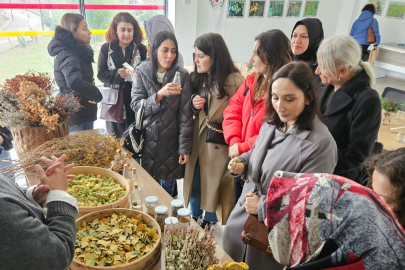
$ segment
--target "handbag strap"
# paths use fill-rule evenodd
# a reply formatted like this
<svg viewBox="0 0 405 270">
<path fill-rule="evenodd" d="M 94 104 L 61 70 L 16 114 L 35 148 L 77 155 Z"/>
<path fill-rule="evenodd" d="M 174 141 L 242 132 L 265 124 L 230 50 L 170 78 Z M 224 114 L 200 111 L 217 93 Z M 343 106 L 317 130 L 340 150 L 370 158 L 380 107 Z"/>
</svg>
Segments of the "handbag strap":
<svg viewBox="0 0 405 270">
<path fill-rule="evenodd" d="M 371 24 L 369 28 L 373 29 L 374 19 L 373 17 Z"/>
<path fill-rule="evenodd" d="M 223 133 L 223 130 L 218 129 L 211 126 L 210 123 L 208 115 L 208 104 L 209 100 L 208 95 L 208 91 L 206 89 L 202 90 L 206 92 L 204 92 L 204 97 L 206 101 L 204 104 L 204 108 L 206 124 L 209 129 L 221 134 Z"/>
</svg>

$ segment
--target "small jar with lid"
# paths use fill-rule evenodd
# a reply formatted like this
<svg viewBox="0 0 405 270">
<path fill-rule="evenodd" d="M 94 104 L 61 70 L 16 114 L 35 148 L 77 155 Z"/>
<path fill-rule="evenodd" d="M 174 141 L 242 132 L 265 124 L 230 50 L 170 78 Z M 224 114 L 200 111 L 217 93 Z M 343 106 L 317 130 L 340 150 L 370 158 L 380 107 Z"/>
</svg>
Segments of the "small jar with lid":
<svg viewBox="0 0 405 270">
<path fill-rule="evenodd" d="M 175 199 L 171 201 L 171 216 L 175 217 L 177 218 L 178 216 L 177 211 L 182 208 L 183 208 L 183 201 L 180 199 Z"/>
<path fill-rule="evenodd" d="M 149 196 L 145 198 L 145 205 L 147 209 L 147 214 L 153 217 L 155 216 L 155 207 L 158 206 L 158 198 L 155 196 Z"/>
<path fill-rule="evenodd" d="M 165 221 L 164 231 L 166 232 L 167 231 L 167 227 L 171 226 L 172 225 L 177 225 L 178 223 L 178 219 L 176 217 L 170 216 L 166 218 Z"/>
<path fill-rule="evenodd" d="M 166 206 L 160 205 L 155 207 L 155 218 L 160 227 L 163 233 L 164 230 L 165 222 L 165 220 L 168 216 L 168 209 Z"/>
<path fill-rule="evenodd" d="M 179 225 L 186 228 L 187 227 L 190 225 L 190 221 L 191 217 L 190 216 L 190 210 L 187 208 L 182 208 L 177 211 L 178 217 Z"/>
</svg>

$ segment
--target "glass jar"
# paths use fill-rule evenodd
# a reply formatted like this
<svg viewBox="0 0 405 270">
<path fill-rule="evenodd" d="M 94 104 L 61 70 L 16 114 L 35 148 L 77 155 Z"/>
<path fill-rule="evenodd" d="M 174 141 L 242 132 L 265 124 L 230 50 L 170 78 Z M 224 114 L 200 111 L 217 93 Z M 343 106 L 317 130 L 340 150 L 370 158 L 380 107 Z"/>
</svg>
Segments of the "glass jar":
<svg viewBox="0 0 405 270">
<path fill-rule="evenodd" d="M 190 210 L 187 208 L 182 208 L 177 211 L 178 217 L 179 225 L 186 228 L 187 227 L 190 225 L 190 221 L 191 217 L 190 216 Z"/>
<path fill-rule="evenodd" d="M 176 217 L 170 216 L 171 217 L 167 217 L 165 220 L 165 225 L 164 229 L 165 233 L 167 231 L 167 227 L 171 226 L 172 225 L 177 225 L 178 223 L 178 219 Z"/>
<path fill-rule="evenodd" d="M 147 214 L 153 217 L 155 216 L 155 207 L 158 206 L 158 198 L 155 196 L 149 196 L 145 198 L 145 205 L 147 209 Z"/>
<path fill-rule="evenodd" d="M 155 207 L 155 218 L 160 227 L 163 233 L 164 230 L 165 222 L 165 220 L 168 216 L 168 209 L 166 206 L 160 205 Z"/>
<path fill-rule="evenodd" d="M 175 199 L 171 201 L 171 216 L 175 217 L 177 218 L 178 216 L 177 211 L 182 208 L 183 208 L 183 201 L 180 199 Z"/>
</svg>

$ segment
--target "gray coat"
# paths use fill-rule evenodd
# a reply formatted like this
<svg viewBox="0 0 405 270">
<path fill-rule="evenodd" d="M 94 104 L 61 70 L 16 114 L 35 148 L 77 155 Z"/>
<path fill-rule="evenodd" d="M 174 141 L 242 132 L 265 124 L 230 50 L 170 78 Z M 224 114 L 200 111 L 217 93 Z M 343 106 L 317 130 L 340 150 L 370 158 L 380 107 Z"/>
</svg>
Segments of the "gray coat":
<svg viewBox="0 0 405 270">
<path fill-rule="evenodd" d="M 144 62 L 135 69 L 135 74 L 133 79 L 131 108 L 136 112 L 139 108 L 141 100 L 145 99 L 144 108 L 145 108 L 143 126 L 145 130 L 143 150 L 142 151 L 142 166 L 154 179 L 178 179 L 184 177 L 184 170 L 185 166 L 179 164 L 179 155 L 190 155 L 192 148 L 193 126 L 193 113 L 189 104 L 191 96 L 191 91 L 188 72 L 184 68 L 177 67 L 176 71 L 180 71 L 182 91 L 181 95 L 176 95 L 165 97 L 158 104 L 156 101 L 156 93 L 164 86 L 173 80 L 175 70 L 168 70 L 161 85 L 157 82 L 153 81 L 151 74 L 152 70 L 152 62 Z"/>
<path fill-rule="evenodd" d="M 264 123 L 252 150 L 240 156 L 241 161 L 248 164 L 245 167 L 247 171 L 246 181 L 241 195 L 227 222 L 224 233 L 224 250 L 236 261 L 242 261 L 246 250 L 245 262 L 249 265 L 250 269 L 263 269 L 264 265 L 267 269 L 276 270 L 284 267 L 276 262 L 273 258 L 269 258 L 259 251 L 250 246 L 246 246 L 242 241 L 240 237 L 243 227 L 248 215 L 245 209 L 245 199 L 247 193 L 256 193 L 260 198 L 258 213 L 259 221 L 264 222 L 266 215 L 266 196 L 269 185 L 273 175 L 276 171 L 280 170 L 299 173 L 299 172 L 314 173 L 332 173 L 337 163 L 337 150 L 336 143 L 325 125 L 316 117 L 313 122 L 313 128 L 311 131 L 307 130 L 299 130 L 295 128 L 291 129 L 287 134 L 283 134 L 275 128 L 275 126 Z M 275 136 L 280 143 L 274 145 Z M 280 140 L 280 136 L 285 136 L 285 139 Z M 272 156 L 267 156 L 269 150 Z"/>
</svg>

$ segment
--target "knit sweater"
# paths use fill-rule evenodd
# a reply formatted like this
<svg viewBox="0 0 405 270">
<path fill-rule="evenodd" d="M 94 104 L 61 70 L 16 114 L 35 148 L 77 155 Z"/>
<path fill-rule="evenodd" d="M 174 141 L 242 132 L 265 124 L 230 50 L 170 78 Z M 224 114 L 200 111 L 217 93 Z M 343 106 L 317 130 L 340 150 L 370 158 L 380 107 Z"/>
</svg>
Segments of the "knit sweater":
<svg viewBox="0 0 405 270">
<path fill-rule="evenodd" d="M 76 232 L 75 219 L 78 213 L 76 208 L 68 203 L 60 201 L 47 202 L 47 217 L 44 216 L 42 210 L 29 201 L 24 192 L 17 187 L 9 180 L 0 175 L 0 232 L 1 236 L 0 247 L 1 260 L 0 267 L 1 270 L 25 270 L 29 269 L 46 270 L 66 270 L 72 261 L 74 254 L 74 247 Z"/>
</svg>

